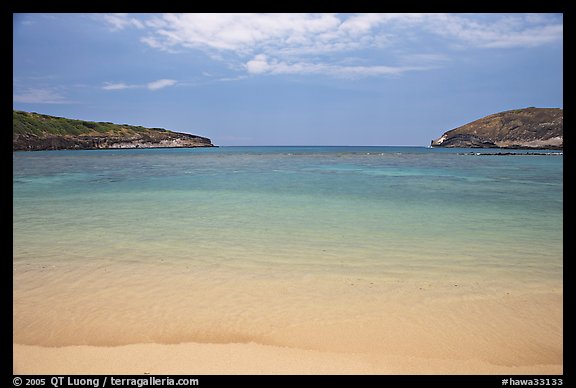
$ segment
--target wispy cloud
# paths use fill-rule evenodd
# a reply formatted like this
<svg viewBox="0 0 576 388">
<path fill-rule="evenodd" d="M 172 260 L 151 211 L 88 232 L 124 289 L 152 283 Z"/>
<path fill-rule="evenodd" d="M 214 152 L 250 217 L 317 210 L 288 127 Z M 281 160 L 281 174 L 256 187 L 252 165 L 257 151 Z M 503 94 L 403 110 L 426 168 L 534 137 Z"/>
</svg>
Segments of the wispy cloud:
<svg viewBox="0 0 576 388">
<path fill-rule="evenodd" d="M 21 90 L 13 92 L 13 102 L 36 104 L 63 104 L 74 103 L 69 100 L 59 91 L 53 88 L 35 88 L 34 87 Z"/>
<path fill-rule="evenodd" d="M 120 90 L 132 88 L 137 87 L 134 85 L 129 85 L 125 83 L 117 83 L 105 82 L 104 86 L 102 86 L 102 89 L 105 90 Z"/>
<path fill-rule="evenodd" d="M 499 17 L 493 17 L 487 20 L 483 19 L 475 19 L 468 15 L 441 14 L 432 16 L 426 26 L 429 31 L 459 43 L 463 46 L 485 48 L 497 48 L 501 49 L 519 47 L 529 48 L 562 41 L 563 37 L 563 22 L 547 14 L 523 14 L 503 15 Z"/>
<path fill-rule="evenodd" d="M 409 66 L 348 66 L 317 63 L 310 63 L 302 62 L 288 63 L 279 61 L 274 59 L 269 61 L 265 54 L 259 54 L 245 64 L 246 71 L 251 74 L 321 74 L 337 76 L 341 76 L 347 78 L 355 78 L 359 77 L 383 75 L 390 76 L 398 75 L 406 72 L 427 70 L 427 67 Z"/>
<path fill-rule="evenodd" d="M 176 80 L 168 79 L 159 79 L 161 80 L 154 81 L 147 84 L 147 88 L 150 90 L 156 90 L 172 86 L 176 84 L 177 82 Z"/>
<path fill-rule="evenodd" d="M 125 13 L 116 13 L 114 14 L 106 14 L 102 15 L 103 18 L 113 31 L 120 30 L 127 28 L 127 27 L 144 28 L 144 23 L 136 18 L 129 15 Z"/>
<path fill-rule="evenodd" d="M 140 89 L 144 88 L 153 91 L 168 87 L 173 86 L 177 84 L 177 80 L 167 79 L 162 79 L 154 81 L 144 84 L 127 84 L 123 82 L 115 82 L 117 83 L 109 82 L 105 82 L 101 89 L 106 90 L 117 90 L 134 89 L 138 88 Z"/>
<path fill-rule="evenodd" d="M 520 47 L 528 48 L 563 41 L 563 21 L 561 15 L 538 14 L 490 14 L 486 15 L 470 14 L 331 14 L 166 14 L 141 17 L 124 14 L 107 15 L 103 20 L 114 30 L 137 28 L 143 31 L 140 41 L 153 48 L 169 52 L 193 49 L 201 50 L 214 59 L 228 62 L 230 68 L 243 70 L 248 74 L 325 74 L 335 76 L 389 76 L 417 70 L 434 69 L 439 63 L 438 58 L 447 58 L 446 53 L 451 50 L 476 49 L 502 49 Z M 435 53 L 425 49 L 424 43 L 417 47 L 423 51 L 410 53 L 413 58 L 420 57 L 420 64 L 413 66 L 406 66 L 398 55 L 405 42 L 436 37 Z M 355 54 L 368 51 L 380 50 L 387 55 L 377 58 Z M 353 66 L 345 63 L 352 52 L 362 62 Z M 425 34 L 414 35 L 413 31 L 421 31 Z"/>
</svg>

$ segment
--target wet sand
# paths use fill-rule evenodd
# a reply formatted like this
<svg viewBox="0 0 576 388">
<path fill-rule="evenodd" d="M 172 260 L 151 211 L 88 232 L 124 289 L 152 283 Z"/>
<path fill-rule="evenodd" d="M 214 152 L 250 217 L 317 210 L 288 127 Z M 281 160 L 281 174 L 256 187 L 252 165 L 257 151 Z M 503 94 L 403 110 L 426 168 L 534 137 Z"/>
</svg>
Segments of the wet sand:
<svg viewBox="0 0 576 388">
<path fill-rule="evenodd" d="M 562 325 L 562 293 L 546 293 L 531 293 L 495 298 L 444 298 L 402 303 L 381 303 L 381 311 L 337 319 L 312 319 L 284 325 L 265 331 L 260 326 L 266 325 L 266 321 L 255 321 L 251 336 L 237 326 L 237 333 L 223 333 L 219 336 L 207 330 L 205 338 L 197 331 L 195 341 L 160 336 L 158 341 L 168 343 L 140 343 L 112 346 L 91 345 L 41 346 L 14 343 L 14 374 L 21 374 L 223 374 L 515 374 L 561 374 L 563 370 Z M 127 333 L 131 328 L 122 327 L 122 322 L 114 322 L 115 330 Z M 87 336 L 92 331 L 79 331 Z"/>
<path fill-rule="evenodd" d="M 14 374 L 216 374 L 404 374 L 494 374 L 511 375 L 534 374 L 562 374 L 562 365 L 550 364 L 523 366 L 511 366 L 495 365 L 476 359 L 463 360 L 431 359 L 419 357 L 384 355 L 378 356 L 354 353 L 323 352 L 255 344 L 209 344 L 187 343 L 175 345 L 141 344 L 113 347 L 75 346 L 56 348 L 22 345 L 14 345 Z"/>
</svg>

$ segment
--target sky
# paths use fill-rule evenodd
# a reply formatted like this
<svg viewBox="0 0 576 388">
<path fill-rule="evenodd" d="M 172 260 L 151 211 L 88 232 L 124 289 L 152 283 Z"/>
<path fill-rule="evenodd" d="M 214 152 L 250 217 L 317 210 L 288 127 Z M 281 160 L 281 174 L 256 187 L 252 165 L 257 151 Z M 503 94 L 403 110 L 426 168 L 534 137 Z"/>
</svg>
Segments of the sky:
<svg viewBox="0 0 576 388">
<path fill-rule="evenodd" d="M 209 137 L 215 145 L 399 145 L 426 146 L 444 132 L 489 114 L 532 106 L 563 108 L 563 14 L 557 14 L 208 14 L 36 14 L 13 15 L 13 109 L 78 119 L 157 127 Z"/>
</svg>

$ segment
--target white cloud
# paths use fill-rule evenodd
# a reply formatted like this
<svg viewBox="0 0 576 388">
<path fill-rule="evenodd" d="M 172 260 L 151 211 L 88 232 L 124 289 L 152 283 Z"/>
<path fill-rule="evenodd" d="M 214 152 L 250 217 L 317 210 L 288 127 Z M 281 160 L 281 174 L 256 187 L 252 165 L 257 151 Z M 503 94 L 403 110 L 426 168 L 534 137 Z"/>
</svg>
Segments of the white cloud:
<svg viewBox="0 0 576 388">
<path fill-rule="evenodd" d="M 162 79 L 154 81 L 145 84 L 127 84 L 123 82 L 113 83 L 109 82 L 105 82 L 101 89 L 106 90 L 116 90 L 135 89 L 139 89 L 146 88 L 150 90 L 156 90 L 175 85 L 177 82 L 176 80 L 168 79 Z"/>
<path fill-rule="evenodd" d="M 515 47 L 533 47 L 563 41 L 563 24 L 562 15 L 536 14 L 420 14 L 416 13 L 378 14 L 224 14 L 166 14 L 149 16 L 141 20 L 134 16 L 123 14 L 108 15 L 104 20 L 116 30 L 133 27 L 146 31 L 139 41 L 153 48 L 171 52 L 193 49 L 201 50 L 214 60 L 227 62 L 230 68 L 243 69 L 249 74 L 316 74 L 370 76 L 400 74 L 409 71 L 431 69 L 447 61 L 452 51 L 472 48 L 487 49 L 503 49 Z M 422 59 L 416 66 L 406 66 L 402 59 L 409 56 Z M 152 83 L 147 87 L 152 90 L 173 85 L 165 83 Z M 348 63 L 351 53 L 358 63 L 352 66 Z M 424 46 L 430 40 L 434 41 L 433 48 Z"/>
<path fill-rule="evenodd" d="M 109 24 L 111 30 L 115 31 L 124 29 L 129 27 L 144 28 L 144 23 L 137 19 L 132 17 L 125 13 L 116 13 L 112 14 L 106 14 L 102 15 L 105 22 Z"/>
<path fill-rule="evenodd" d="M 105 90 L 121 90 L 135 87 L 134 85 L 130 85 L 123 83 L 114 83 L 106 82 L 104 86 L 102 86 L 102 89 Z"/>
<path fill-rule="evenodd" d="M 263 54 L 256 55 L 253 60 L 248 61 L 245 66 L 247 71 L 252 74 L 259 74 L 268 72 L 270 70 L 270 66 L 267 60 L 267 56 Z"/>
<path fill-rule="evenodd" d="M 563 22 L 553 18 L 549 18 L 545 15 L 525 14 L 518 14 L 497 16 L 479 17 L 474 18 L 469 15 L 438 14 L 430 16 L 425 28 L 433 33 L 459 43 L 465 47 L 493 48 L 534 47 L 554 42 L 561 42 L 563 38 Z"/>
<path fill-rule="evenodd" d="M 59 104 L 72 103 L 59 92 L 52 88 L 29 88 L 24 90 L 17 92 L 13 94 L 13 102 L 26 103 L 51 104 Z"/>
<path fill-rule="evenodd" d="M 512 34 L 504 33 L 493 39 L 487 39 L 483 44 L 484 47 L 499 48 L 524 47 L 534 47 L 561 40 L 563 33 L 563 25 L 550 25 L 552 26 L 547 26 L 528 29 Z"/>
<path fill-rule="evenodd" d="M 143 38 L 144 42 L 155 48 L 169 49 L 179 46 L 209 50 L 230 51 L 245 55 L 251 54 L 258 50 L 272 51 L 286 49 L 296 50 L 301 49 L 330 50 L 332 44 L 339 46 L 353 43 L 351 38 L 346 38 L 337 30 L 342 21 L 334 14 L 219 14 L 166 14 L 152 19 L 148 26 L 151 26 L 151 34 Z"/>
<path fill-rule="evenodd" d="M 299 62 L 289 63 L 273 59 L 269 61 L 266 55 L 259 54 L 245 64 L 246 70 L 251 74 L 320 74 L 336 76 L 347 78 L 353 78 L 369 76 L 395 76 L 410 71 L 420 71 L 429 69 L 428 67 L 420 66 L 384 66 L 380 65 L 370 66 L 350 66 L 319 63 Z"/>
<path fill-rule="evenodd" d="M 375 66 L 342 66 L 334 67 L 332 73 L 336 75 L 340 75 L 351 78 L 365 76 L 393 76 L 402 74 L 408 72 L 429 70 L 433 67 L 423 66 L 389 66 L 377 65 Z"/>
<path fill-rule="evenodd" d="M 159 79 L 161 80 L 154 81 L 147 84 L 147 88 L 150 90 L 156 90 L 175 85 L 177 81 L 169 79 Z"/>
<path fill-rule="evenodd" d="M 177 46 L 205 49 L 234 51 L 240 54 L 249 55 L 257 51 L 275 52 L 308 53 L 312 50 L 319 52 L 339 51 L 367 47 L 376 41 L 383 42 L 402 39 L 401 30 L 408 28 L 421 28 L 429 32 L 480 47 L 534 46 L 561 39 L 563 22 L 545 15 L 529 14 L 496 15 L 426 14 L 411 13 L 405 14 L 355 14 L 351 15 L 333 14 L 282 14 L 166 14 L 154 17 L 145 24 L 151 33 L 142 40 L 151 47 L 168 49 Z"/>
<path fill-rule="evenodd" d="M 410 13 L 368 13 L 366 14 L 355 14 L 343 20 L 339 27 L 339 29 L 353 36 L 361 36 L 367 34 L 371 34 L 378 28 L 387 24 L 390 25 L 395 24 L 413 25 L 423 23 L 428 14 Z"/>
</svg>

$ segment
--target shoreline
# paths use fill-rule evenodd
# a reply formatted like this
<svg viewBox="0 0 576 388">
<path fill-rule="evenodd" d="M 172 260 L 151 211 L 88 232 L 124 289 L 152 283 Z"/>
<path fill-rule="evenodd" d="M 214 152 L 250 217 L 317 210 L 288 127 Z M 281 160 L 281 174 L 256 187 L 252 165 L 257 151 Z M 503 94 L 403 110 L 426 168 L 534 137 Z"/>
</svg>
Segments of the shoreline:
<svg viewBox="0 0 576 388">
<path fill-rule="evenodd" d="M 13 367 L 15 374 L 458 374 L 561 374 L 563 358 L 563 293 L 561 288 L 544 290 L 512 287 L 500 288 L 488 283 L 475 284 L 471 281 L 438 284 L 383 282 L 377 285 L 372 278 L 356 279 L 349 284 L 338 278 L 318 283 L 318 278 L 243 280 L 230 297 L 227 287 L 220 288 L 216 277 L 206 283 L 196 276 L 194 283 L 182 282 L 181 276 L 155 268 L 157 282 L 172 278 L 171 288 L 162 288 L 147 276 L 132 278 L 133 283 L 111 281 L 129 278 L 121 270 L 97 287 L 76 287 L 86 282 L 59 276 L 59 292 L 49 297 L 45 291 L 22 299 L 18 291 L 14 302 Z M 28 277 L 22 272 L 19 283 L 30 285 L 46 277 Z M 340 296 L 337 300 L 328 298 L 336 293 Z M 63 300 L 65 294 L 75 296 Z M 175 302 L 166 306 L 167 299 Z M 289 285 L 294 293 L 287 293 Z M 48 299 L 59 303 L 45 303 Z"/>
<path fill-rule="evenodd" d="M 444 151 L 437 154 L 410 148 L 410 156 L 391 149 L 374 159 L 370 148 L 342 155 L 341 150 L 316 150 L 295 159 L 285 150 L 211 153 L 192 159 L 185 153 L 152 152 L 142 155 L 95 157 L 84 155 L 15 157 L 13 237 L 13 318 L 14 370 L 18 373 L 182 373 L 447 374 L 532 374 L 559 373 L 563 363 L 562 160 L 555 157 L 538 160 L 473 160 Z"/>
<path fill-rule="evenodd" d="M 291 326 L 259 339 L 211 339 L 165 343 L 154 341 L 107 346 L 95 344 L 56 346 L 27 345 L 13 342 L 13 374 L 189 374 L 366 374 L 370 375 L 449 374 L 555 375 L 563 374 L 562 315 L 560 301 L 562 293 L 547 295 L 528 294 L 496 300 L 455 301 L 429 302 L 429 308 L 413 303 L 403 307 L 397 305 L 378 318 L 335 321 L 312 321 Z M 131 325 L 130 330 L 143 334 L 142 329 Z M 126 328 L 118 324 L 115 332 L 125 332 Z M 86 340 L 93 337 L 86 332 Z"/>
<path fill-rule="evenodd" d="M 86 346 L 47 347 L 13 344 L 13 374 L 132 374 L 136 375 L 175 374 L 202 375 L 237 374 L 318 374 L 322 375 L 339 374 L 397 375 L 426 374 L 449 375 L 453 374 L 550 375 L 561 375 L 564 367 L 560 364 L 528 365 L 513 366 L 497 365 L 476 359 L 461 360 L 377 354 L 327 352 L 252 343 L 241 343 L 220 344 L 186 343 L 169 345 L 161 344 L 136 344 L 112 347 Z"/>
</svg>

